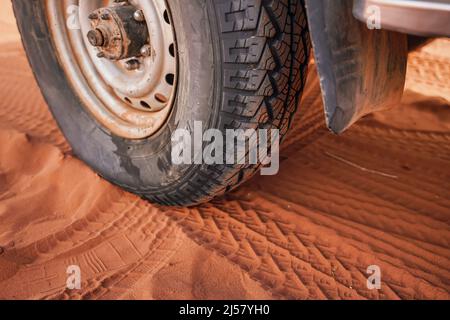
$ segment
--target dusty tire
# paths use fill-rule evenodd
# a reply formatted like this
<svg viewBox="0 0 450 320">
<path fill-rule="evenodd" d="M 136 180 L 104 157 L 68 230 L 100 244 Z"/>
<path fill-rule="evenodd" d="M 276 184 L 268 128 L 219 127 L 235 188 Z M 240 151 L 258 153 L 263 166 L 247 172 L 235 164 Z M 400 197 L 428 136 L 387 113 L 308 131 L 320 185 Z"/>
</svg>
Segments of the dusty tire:
<svg viewBox="0 0 450 320">
<path fill-rule="evenodd" d="M 180 79 L 173 111 L 164 127 L 149 138 L 138 140 L 123 139 L 111 133 L 96 122 L 87 111 L 80 98 L 73 90 L 68 76 L 60 65 L 49 30 L 43 0 L 14 0 L 14 9 L 27 54 L 37 80 L 54 116 L 76 155 L 106 179 L 132 192 L 159 203 L 169 205 L 191 205 L 206 201 L 236 187 L 250 177 L 259 169 L 259 165 L 194 165 L 178 166 L 171 163 L 171 133 L 178 128 L 191 129 L 194 121 L 202 121 L 207 126 L 203 129 L 217 128 L 223 132 L 227 129 L 268 128 L 280 128 L 281 139 L 286 135 L 305 83 L 309 54 L 309 37 L 303 2 L 299 0 L 229 0 L 199 1 L 169 0 L 178 43 L 180 64 Z"/>
</svg>

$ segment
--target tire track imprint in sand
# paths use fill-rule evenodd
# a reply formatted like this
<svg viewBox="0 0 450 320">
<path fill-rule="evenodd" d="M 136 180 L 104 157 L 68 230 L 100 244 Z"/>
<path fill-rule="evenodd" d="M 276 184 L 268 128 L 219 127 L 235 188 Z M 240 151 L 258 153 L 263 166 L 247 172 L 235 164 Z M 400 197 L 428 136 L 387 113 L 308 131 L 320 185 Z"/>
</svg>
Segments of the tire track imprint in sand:
<svg viewBox="0 0 450 320">
<path fill-rule="evenodd" d="M 0 297 L 60 299 L 119 299 L 139 296 L 171 260 L 176 258 L 188 237 L 201 246 L 223 257 L 222 263 L 237 266 L 276 298 L 313 299 L 379 299 L 450 298 L 450 189 L 446 186 L 450 173 L 447 163 L 450 158 L 450 133 L 390 127 L 389 123 L 380 123 L 369 117 L 341 137 L 334 137 L 318 126 L 316 119 L 323 118 L 317 75 L 312 72 L 301 107 L 308 111 L 297 115 L 294 127 L 285 142 L 281 172 L 277 177 L 257 177 L 233 193 L 197 208 L 170 208 L 156 207 L 105 182 L 69 154 L 70 150 L 41 98 L 23 54 L 16 44 L 10 44 L 0 56 L 0 90 L 5 98 L 0 103 L 0 147 L 0 165 L 0 246 L 4 247 L 0 253 Z M 426 71 L 434 68 L 432 63 L 421 64 L 420 59 L 434 59 L 430 51 L 415 53 L 408 74 L 430 75 L 425 88 L 436 83 L 436 74 Z M 75 264 L 83 269 L 83 285 L 80 291 L 65 290 L 66 267 Z M 382 290 L 368 290 L 366 268 L 374 263 L 382 268 Z M 327 151 L 361 166 L 395 175 L 397 180 L 362 171 L 327 156 Z M 444 71 L 450 66 L 450 58 L 438 57 Z M 17 225 L 23 226 L 18 232 L 7 231 Z M 408 112 L 413 117 L 416 110 L 412 105 Z"/>
<path fill-rule="evenodd" d="M 180 247 L 180 233 L 170 220 L 160 215 L 154 210 L 149 210 L 147 202 L 141 210 L 137 210 L 136 201 L 127 203 L 122 195 L 123 202 L 127 206 L 117 207 L 114 202 L 107 210 L 113 210 L 108 213 L 103 212 L 88 214 L 89 218 L 84 218 L 75 222 L 60 233 L 39 240 L 29 246 L 8 251 L 0 257 L 0 268 L 5 260 L 19 262 L 15 271 L 10 276 L 11 281 L 0 282 L 0 287 L 7 288 L 7 297 L 48 298 L 72 299 L 119 298 L 131 293 L 140 280 L 150 277 L 166 264 Z M 82 290 L 73 293 L 64 289 L 67 276 L 65 269 L 71 265 L 78 265 L 83 271 L 83 279 Z M 16 279 L 20 279 L 20 287 Z"/>
</svg>

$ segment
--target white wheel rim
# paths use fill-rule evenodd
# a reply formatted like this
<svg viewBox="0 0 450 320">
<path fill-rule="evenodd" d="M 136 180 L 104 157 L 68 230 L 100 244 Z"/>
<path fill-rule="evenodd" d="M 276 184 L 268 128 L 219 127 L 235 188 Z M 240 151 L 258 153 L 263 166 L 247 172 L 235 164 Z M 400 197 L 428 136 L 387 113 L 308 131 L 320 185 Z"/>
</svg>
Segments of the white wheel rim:
<svg viewBox="0 0 450 320">
<path fill-rule="evenodd" d="M 86 35 L 90 29 L 89 14 L 99 8 L 111 5 L 113 1 L 91 0 L 47 0 L 47 18 L 60 62 L 74 89 L 92 116 L 109 131 L 118 136 L 129 139 L 142 139 L 154 135 L 166 122 L 171 112 L 176 95 L 178 62 L 175 36 L 169 8 L 164 0 L 129 0 L 130 4 L 143 11 L 146 19 L 153 54 L 149 57 L 138 57 L 140 64 L 139 69 L 130 71 L 125 66 L 125 61 L 111 61 L 107 59 L 97 57 L 98 50 L 89 44 Z"/>
</svg>

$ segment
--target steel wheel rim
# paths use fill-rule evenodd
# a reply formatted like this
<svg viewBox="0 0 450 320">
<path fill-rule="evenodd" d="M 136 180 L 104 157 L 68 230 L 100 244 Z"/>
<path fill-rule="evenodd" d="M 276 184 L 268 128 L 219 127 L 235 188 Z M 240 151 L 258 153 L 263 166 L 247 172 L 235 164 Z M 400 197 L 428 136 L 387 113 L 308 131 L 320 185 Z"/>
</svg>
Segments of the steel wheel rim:
<svg viewBox="0 0 450 320">
<path fill-rule="evenodd" d="M 114 62 L 106 59 L 98 58 L 96 49 L 89 45 L 86 35 L 90 27 L 88 15 L 95 9 L 111 5 L 114 1 L 96 0 L 46 0 L 47 18 L 59 60 L 72 86 L 92 116 L 107 130 L 120 137 L 128 139 L 143 139 L 153 135 L 164 126 L 172 110 L 176 95 L 178 75 L 178 60 L 175 33 L 169 8 L 165 0 L 130 0 L 129 3 L 143 10 L 150 36 L 150 42 L 153 53 L 150 57 L 137 57 L 141 64 L 139 69 L 130 71 L 125 68 L 125 61 Z"/>
</svg>

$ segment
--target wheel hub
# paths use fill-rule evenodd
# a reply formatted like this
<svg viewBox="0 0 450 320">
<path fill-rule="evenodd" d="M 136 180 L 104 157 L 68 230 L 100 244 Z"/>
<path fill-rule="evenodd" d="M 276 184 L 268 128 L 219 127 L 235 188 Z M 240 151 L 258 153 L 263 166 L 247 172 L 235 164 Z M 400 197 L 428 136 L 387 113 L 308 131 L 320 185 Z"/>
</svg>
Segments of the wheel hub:
<svg viewBox="0 0 450 320">
<path fill-rule="evenodd" d="M 144 16 L 142 11 L 125 2 L 121 2 L 109 7 L 100 8 L 91 13 L 89 16 L 92 28 L 87 34 L 88 41 L 93 46 L 97 48 L 99 58 L 105 58 L 115 61 L 136 57 L 141 55 L 141 51 L 149 42 L 149 34 Z"/>
</svg>

